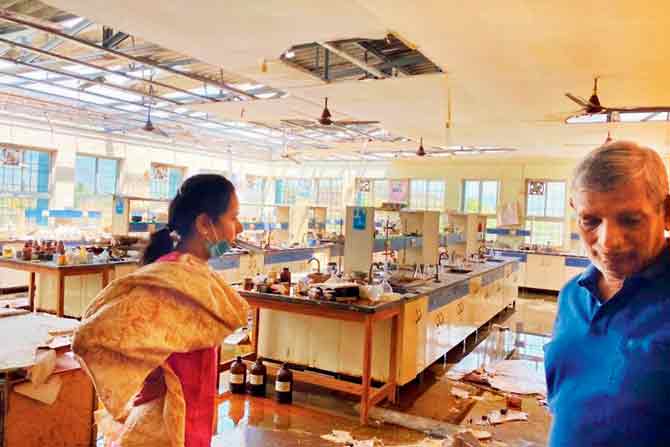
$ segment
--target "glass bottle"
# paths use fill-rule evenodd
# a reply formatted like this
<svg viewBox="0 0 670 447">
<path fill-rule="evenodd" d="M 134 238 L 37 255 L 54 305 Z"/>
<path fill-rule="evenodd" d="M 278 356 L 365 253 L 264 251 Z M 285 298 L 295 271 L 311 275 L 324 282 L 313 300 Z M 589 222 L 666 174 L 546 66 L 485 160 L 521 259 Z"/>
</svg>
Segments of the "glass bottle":
<svg viewBox="0 0 670 447">
<path fill-rule="evenodd" d="M 251 367 L 249 373 L 249 391 L 252 396 L 265 397 L 266 393 L 267 371 L 265 366 L 262 361 L 262 357 L 258 357 L 256 361 Z"/>
<path fill-rule="evenodd" d="M 278 371 L 275 384 L 275 388 L 276 396 L 278 403 L 283 404 L 288 404 L 292 403 L 293 380 L 293 376 L 286 363 L 284 363 Z"/>
<path fill-rule="evenodd" d="M 241 356 L 237 356 L 236 360 L 231 364 L 230 373 L 230 389 L 233 394 L 244 394 L 246 390 L 246 366 L 242 360 Z"/>
</svg>

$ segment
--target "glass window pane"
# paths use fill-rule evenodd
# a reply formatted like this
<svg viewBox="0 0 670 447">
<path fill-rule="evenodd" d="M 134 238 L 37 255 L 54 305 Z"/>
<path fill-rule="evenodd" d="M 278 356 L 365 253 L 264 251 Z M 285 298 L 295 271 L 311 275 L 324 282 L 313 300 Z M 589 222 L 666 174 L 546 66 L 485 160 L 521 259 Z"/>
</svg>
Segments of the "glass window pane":
<svg viewBox="0 0 670 447">
<path fill-rule="evenodd" d="M 533 189 L 533 183 L 538 183 L 538 187 L 540 182 L 529 181 L 527 184 L 527 205 L 526 216 L 545 216 L 546 190 L 546 182 L 544 185 L 544 189 L 542 194 L 536 194 L 538 193 L 531 194 L 531 190 Z"/>
<path fill-rule="evenodd" d="M 482 195 L 481 214 L 496 214 L 497 208 L 498 186 L 499 183 L 496 181 L 482 181 Z"/>
<path fill-rule="evenodd" d="M 444 210 L 445 194 L 446 187 L 444 181 L 435 180 L 433 181 L 428 181 L 427 186 L 427 209 L 434 210 Z"/>
<path fill-rule="evenodd" d="M 373 180 L 374 206 L 378 207 L 382 205 L 383 202 L 389 202 L 390 187 L 389 180 L 383 179 L 385 180 Z"/>
<path fill-rule="evenodd" d="M 547 199 L 546 208 L 546 215 L 550 217 L 564 217 L 565 213 L 566 186 L 565 182 L 548 182 L 546 194 Z"/>
<path fill-rule="evenodd" d="M 463 211 L 467 213 L 478 213 L 480 204 L 479 203 L 479 195 L 480 181 L 464 181 L 463 204 Z"/>
<path fill-rule="evenodd" d="M 563 222 L 559 222 L 536 220 L 527 220 L 525 225 L 526 229 L 530 231 L 530 236 L 526 237 L 527 243 L 540 245 L 561 246 L 563 245 Z"/>
<path fill-rule="evenodd" d="M 412 179 L 410 187 L 410 208 L 415 209 L 425 209 L 427 205 L 426 200 L 426 181 L 424 180 Z"/>
<path fill-rule="evenodd" d="M 98 185 L 97 194 L 116 194 L 116 187 L 118 171 L 118 160 L 111 159 L 99 158 L 98 161 Z"/>
</svg>

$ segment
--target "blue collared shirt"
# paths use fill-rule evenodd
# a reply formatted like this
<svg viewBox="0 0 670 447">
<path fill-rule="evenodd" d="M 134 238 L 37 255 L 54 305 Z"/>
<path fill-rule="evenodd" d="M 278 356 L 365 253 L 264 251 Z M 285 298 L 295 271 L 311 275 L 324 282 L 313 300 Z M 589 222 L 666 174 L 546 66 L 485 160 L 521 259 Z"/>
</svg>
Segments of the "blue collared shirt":
<svg viewBox="0 0 670 447">
<path fill-rule="evenodd" d="M 545 366 L 548 389 L 548 401 L 554 417 L 549 442 L 550 447 L 591 447 L 670 446 L 670 250 L 666 248 L 657 261 L 643 271 L 626 279 L 621 290 L 605 302 L 599 298 L 597 283 L 601 273 L 592 265 L 563 288 L 559 296 L 559 305 L 552 341 L 545 346 Z"/>
</svg>

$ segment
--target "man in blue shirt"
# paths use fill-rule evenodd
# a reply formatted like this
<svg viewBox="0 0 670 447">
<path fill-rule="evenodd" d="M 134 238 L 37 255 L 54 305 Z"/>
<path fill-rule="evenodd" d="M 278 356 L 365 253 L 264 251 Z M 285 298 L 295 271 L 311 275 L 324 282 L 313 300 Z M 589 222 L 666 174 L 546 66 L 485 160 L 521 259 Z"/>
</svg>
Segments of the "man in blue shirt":
<svg viewBox="0 0 670 447">
<path fill-rule="evenodd" d="M 591 152 L 575 169 L 570 203 L 577 216 L 579 233 L 592 264 L 580 275 L 568 282 L 561 292 L 552 341 L 545 346 L 545 366 L 548 389 L 548 401 L 554 417 L 549 442 L 550 447 L 670 446 L 670 254 L 664 231 L 670 229 L 670 199 L 668 195 L 668 178 L 661 158 L 656 152 L 633 143 L 620 141 L 610 143 Z"/>
</svg>

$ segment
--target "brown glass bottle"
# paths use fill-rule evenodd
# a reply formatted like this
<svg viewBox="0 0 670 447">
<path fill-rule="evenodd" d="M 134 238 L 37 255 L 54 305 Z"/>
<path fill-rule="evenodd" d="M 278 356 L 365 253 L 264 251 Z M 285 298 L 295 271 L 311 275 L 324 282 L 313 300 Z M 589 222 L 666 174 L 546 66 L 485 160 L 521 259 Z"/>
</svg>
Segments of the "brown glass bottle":
<svg viewBox="0 0 670 447">
<path fill-rule="evenodd" d="M 230 389 L 232 393 L 237 394 L 244 394 L 246 390 L 246 366 L 239 355 L 231 365 L 230 372 Z"/>
<path fill-rule="evenodd" d="M 65 253 L 65 247 L 63 241 L 59 241 L 57 247 L 57 253 L 60 255 L 64 255 Z"/>
<path fill-rule="evenodd" d="M 266 393 L 267 371 L 265 365 L 263 365 L 261 356 L 256 361 L 251 367 L 249 373 L 249 391 L 252 396 L 265 397 Z"/>
<path fill-rule="evenodd" d="M 280 282 L 283 283 L 291 283 L 291 273 L 288 267 L 284 267 L 280 275 Z"/>
<path fill-rule="evenodd" d="M 292 403 L 293 380 L 293 376 L 291 371 L 290 371 L 287 366 L 285 362 L 279 370 L 277 374 L 275 385 L 275 389 L 277 401 L 282 404 L 288 404 Z"/>
</svg>

